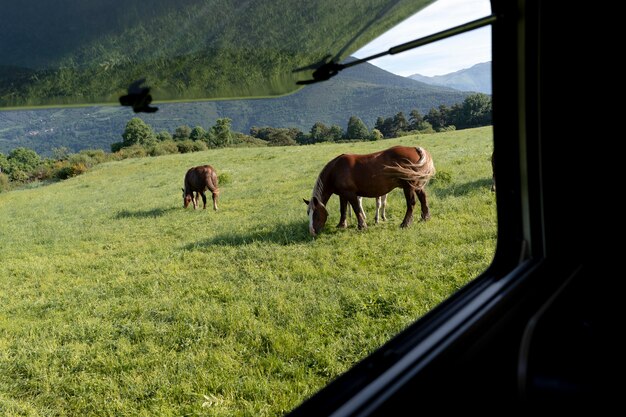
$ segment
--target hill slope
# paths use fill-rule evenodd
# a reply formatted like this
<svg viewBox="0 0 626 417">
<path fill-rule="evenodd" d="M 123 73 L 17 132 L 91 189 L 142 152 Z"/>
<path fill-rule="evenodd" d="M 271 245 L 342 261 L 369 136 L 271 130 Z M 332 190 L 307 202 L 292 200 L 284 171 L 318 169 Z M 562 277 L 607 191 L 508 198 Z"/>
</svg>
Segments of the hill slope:
<svg viewBox="0 0 626 417">
<path fill-rule="evenodd" d="M 0 193 L 0 220 L 0 257 L 0 372 L 0 410 L 1 415 L 120 416 L 207 415 L 206 403 L 214 416 L 279 416 L 295 406 L 478 275 L 492 260 L 496 243 L 496 203 L 490 189 L 491 127 L 380 141 L 287 147 L 227 149 L 105 163 L 76 178 L 46 186 Z M 372 224 L 374 199 L 363 200 L 370 227 L 358 232 L 354 219 L 346 230 L 334 228 L 339 218 L 338 197 L 329 199 L 329 224 L 316 240 L 309 236 L 304 198 L 309 198 L 318 173 L 331 158 L 345 152 L 366 153 L 397 144 L 426 147 L 431 153 L 439 172 L 447 173 L 450 181 L 433 181 L 427 188 L 432 219 L 400 229 L 406 205 L 400 188 L 389 194 L 386 223 Z M 221 184 L 219 211 L 183 209 L 180 189 L 186 168 L 209 162 L 221 173 L 228 173 L 231 180 Z"/>
<path fill-rule="evenodd" d="M 166 130 L 172 133 L 175 128 L 183 124 L 208 128 L 214 124 L 217 118 L 227 117 L 232 119 L 232 130 L 247 133 L 252 126 L 294 127 L 306 132 L 318 121 L 330 125 L 336 124 L 345 129 L 350 116 L 358 116 L 372 129 L 378 116 L 389 117 L 401 111 L 407 113 L 416 108 L 423 113 L 441 104 L 451 105 L 463 101 L 467 94 L 449 88 L 429 85 L 392 74 L 368 63 L 364 63 L 346 70 L 327 82 L 311 85 L 291 95 L 270 99 L 241 100 L 161 104 L 157 113 L 137 115 L 159 131 Z M 127 108 L 115 107 L 89 107 L 0 112 L 0 152 L 6 153 L 15 147 L 24 146 L 35 150 L 42 155 L 49 154 L 54 147 L 65 146 L 76 152 L 82 149 L 110 149 L 111 143 L 120 141 L 125 125 L 135 114 Z"/>
<path fill-rule="evenodd" d="M 492 90 L 491 79 L 491 62 L 487 62 L 477 64 L 469 68 L 447 74 L 434 76 L 425 76 L 418 74 L 411 75 L 407 78 L 433 85 L 443 86 L 456 89 L 462 91 L 472 91 L 490 94 Z"/>
</svg>

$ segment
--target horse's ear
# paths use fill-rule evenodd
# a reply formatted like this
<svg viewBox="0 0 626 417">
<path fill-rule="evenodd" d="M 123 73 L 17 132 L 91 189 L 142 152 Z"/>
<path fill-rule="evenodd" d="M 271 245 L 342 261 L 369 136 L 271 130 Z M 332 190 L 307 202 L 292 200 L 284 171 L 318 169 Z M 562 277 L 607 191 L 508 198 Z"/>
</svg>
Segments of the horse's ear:
<svg viewBox="0 0 626 417">
<path fill-rule="evenodd" d="M 321 202 L 317 197 L 312 197 L 312 200 L 314 207 L 324 207 L 324 206 Z"/>
<path fill-rule="evenodd" d="M 303 200 L 307 206 L 310 204 L 310 201 L 307 200 L 303 198 Z"/>
<path fill-rule="evenodd" d="M 184 188 L 181 188 L 182 192 L 184 193 L 185 192 Z"/>
</svg>

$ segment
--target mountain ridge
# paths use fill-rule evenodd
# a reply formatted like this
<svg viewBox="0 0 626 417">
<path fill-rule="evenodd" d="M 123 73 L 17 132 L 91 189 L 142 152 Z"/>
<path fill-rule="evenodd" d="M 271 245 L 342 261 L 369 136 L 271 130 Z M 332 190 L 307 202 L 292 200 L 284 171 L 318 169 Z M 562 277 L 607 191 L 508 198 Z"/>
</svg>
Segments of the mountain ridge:
<svg viewBox="0 0 626 417">
<path fill-rule="evenodd" d="M 407 115 L 412 109 L 417 109 L 423 114 L 442 104 L 449 105 L 462 102 L 469 93 L 440 86 L 435 86 L 393 74 L 368 63 L 346 69 L 328 81 L 310 85 L 289 95 L 275 98 L 156 104 L 160 111 L 150 114 L 135 114 L 127 108 L 113 106 L 6 111 L 0 111 L 0 152 L 6 153 L 19 146 L 30 148 L 42 155 L 51 155 L 54 148 L 64 146 L 75 152 L 85 149 L 103 149 L 108 151 L 112 143 L 120 141 L 126 124 L 132 117 L 140 117 L 157 132 L 165 130 L 171 133 L 180 125 L 211 127 L 217 119 L 227 117 L 232 119 L 232 130 L 245 133 L 253 126 L 289 127 L 298 128 L 307 134 L 316 122 L 321 122 L 329 126 L 338 124 L 344 130 L 351 115 L 359 117 L 370 129 L 374 127 L 377 117 L 392 117 L 402 111 Z"/>
<path fill-rule="evenodd" d="M 492 90 L 491 83 L 491 61 L 479 63 L 467 68 L 456 71 L 451 73 L 433 76 L 426 76 L 419 74 L 414 74 L 407 77 L 407 78 L 424 83 L 452 88 L 461 91 L 470 91 L 479 92 L 487 94 L 491 94 Z"/>
</svg>

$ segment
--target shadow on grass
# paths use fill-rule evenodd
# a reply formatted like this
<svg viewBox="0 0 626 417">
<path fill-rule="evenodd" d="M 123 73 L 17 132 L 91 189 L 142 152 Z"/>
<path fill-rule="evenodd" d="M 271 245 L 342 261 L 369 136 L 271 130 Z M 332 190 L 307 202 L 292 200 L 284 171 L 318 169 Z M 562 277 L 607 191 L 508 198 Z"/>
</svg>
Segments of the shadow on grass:
<svg viewBox="0 0 626 417">
<path fill-rule="evenodd" d="M 474 191 L 482 189 L 489 191 L 491 190 L 492 180 L 491 178 L 486 178 L 468 182 L 463 184 L 451 184 L 445 187 L 433 187 L 432 192 L 440 198 L 464 196 Z"/>
<path fill-rule="evenodd" d="M 168 208 L 156 208 L 148 210 L 139 210 L 135 211 L 127 210 L 123 210 L 117 213 L 114 217 L 115 219 L 138 218 L 153 218 L 162 216 L 172 211 L 177 210 L 177 207 L 172 207 Z"/>
<path fill-rule="evenodd" d="M 206 247 L 215 245 L 224 246 L 239 246 L 257 242 L 272 243 L 282 245 L 287 245 L 304 242 L 313 240 L 308 231 L 308 224 L 304 221 L 294 222 L 276 225 L 272 230 L 250 230 L 245 232 L 222 234 L 209 239 L 204 239 L 192 244 L 186 245 L 184 248 L 188 250 L 201 249 Z"/>
</svg>

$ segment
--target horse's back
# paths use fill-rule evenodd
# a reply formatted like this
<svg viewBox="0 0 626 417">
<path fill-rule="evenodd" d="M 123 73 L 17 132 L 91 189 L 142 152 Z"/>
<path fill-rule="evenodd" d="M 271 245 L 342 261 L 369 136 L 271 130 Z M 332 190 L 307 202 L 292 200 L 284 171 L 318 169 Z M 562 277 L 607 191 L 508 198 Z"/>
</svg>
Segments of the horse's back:
<svg viewBox="0 0 626 417">
<path fill-rule="evenodd" d="M 211 165 L 204 165 L 191 168 L 187 171 L 185 178 L 185 187 L 193 191 L 203 191 L 208 188 L 212 191 L 218 188 L 217 175 L 214 169 Z"/>
</svg>

